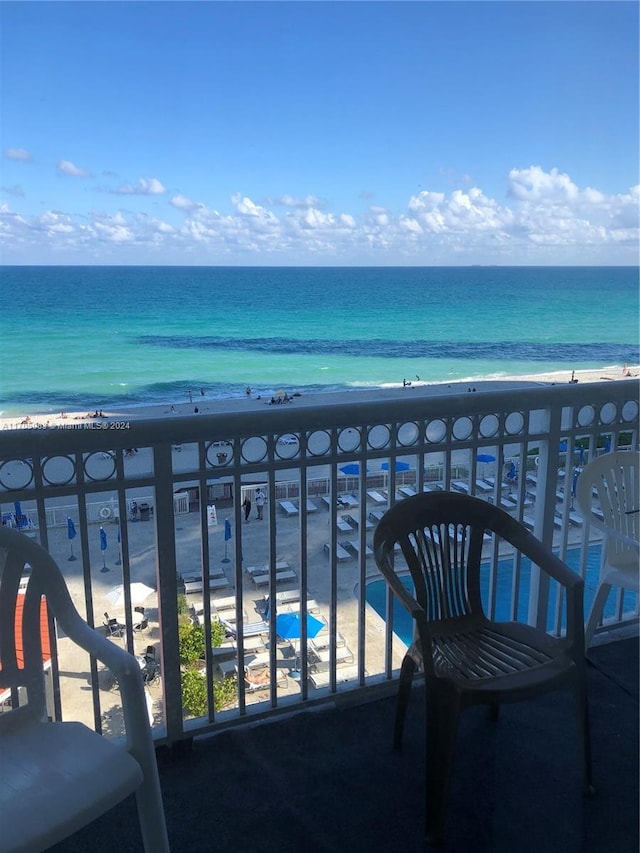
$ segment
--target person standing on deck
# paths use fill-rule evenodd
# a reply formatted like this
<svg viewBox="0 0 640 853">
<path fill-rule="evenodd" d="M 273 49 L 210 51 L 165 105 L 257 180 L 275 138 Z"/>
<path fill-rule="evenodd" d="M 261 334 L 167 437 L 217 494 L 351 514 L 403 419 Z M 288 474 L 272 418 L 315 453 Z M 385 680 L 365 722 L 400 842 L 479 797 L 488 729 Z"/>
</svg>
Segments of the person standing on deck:
<svg viewBox="0 0 640 853">
<path fill-rule="evenodd" d="M 257 511 L 257 516 L 258 520 L 263 520 L 263 512 L 266 498 L 260 487 L 258 487 L 255 494 L 255 500 Z"/>
</svg>

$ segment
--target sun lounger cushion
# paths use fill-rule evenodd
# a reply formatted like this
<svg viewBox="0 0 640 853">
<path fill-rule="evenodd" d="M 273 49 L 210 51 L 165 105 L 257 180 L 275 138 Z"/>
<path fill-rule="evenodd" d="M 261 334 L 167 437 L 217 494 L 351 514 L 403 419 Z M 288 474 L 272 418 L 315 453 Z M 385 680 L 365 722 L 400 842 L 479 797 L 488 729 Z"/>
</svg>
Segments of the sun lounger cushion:
<svg viewBox="0 0 640 853">
<path fill-rule="evenodd" d="M 338 561 L 349 560 L 351 555 L 338 543 L 336 546 L 336 556 Z M 331 550 L 329 543 L 324 544 L 324 549 L 329 555 Z"/>
</svg>

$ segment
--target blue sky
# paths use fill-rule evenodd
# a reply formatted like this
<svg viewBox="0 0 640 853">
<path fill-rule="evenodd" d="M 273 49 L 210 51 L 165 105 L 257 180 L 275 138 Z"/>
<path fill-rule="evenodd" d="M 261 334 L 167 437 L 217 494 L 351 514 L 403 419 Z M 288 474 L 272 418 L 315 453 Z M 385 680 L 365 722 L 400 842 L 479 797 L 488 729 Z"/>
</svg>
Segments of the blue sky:
<svg viewBox="0 0 640 853">
<path fill-rule="evenodd" d="M 0 247 L 2 263 L 63 264 L 635 264 L 638 260 L 638 5 L 634 2 L 455 2 L 365 2 L 3 2 L 0 7 L 1 99 Z"/>
</svg>

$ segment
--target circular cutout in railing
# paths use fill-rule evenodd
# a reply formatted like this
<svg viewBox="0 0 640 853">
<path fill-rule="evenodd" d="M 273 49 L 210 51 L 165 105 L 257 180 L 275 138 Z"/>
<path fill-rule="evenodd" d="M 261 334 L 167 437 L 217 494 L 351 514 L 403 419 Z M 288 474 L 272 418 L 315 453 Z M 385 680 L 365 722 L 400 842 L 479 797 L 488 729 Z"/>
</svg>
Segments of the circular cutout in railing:
<svg viewBox="0 0 640 853">
<path fill-rule="evenodd" d="M 209 444 L 206 449 L 206 459 L 208 464 L 213 467 L 219 467 L 229 465 L 233 459 L 233 444 L 229 441 L 214 441 Z"/>
<path fill-rule="evenodd" d="M 439 419 L 429 422 L 426 428 L 426 440 L 431 443 L 438 443 L 444 440 L 447 433 L 447 428 L 445 422 Z"/>
<path fill-rule="evenodd" d="M 479 425 L 479 431 L 482 437 L 487 438 L 497 436 L 499 429 L 499 420 L 497 416 L 492 414 L 493 415 L 486 415 L 481 418 Z"/>
<path fill-rule="evenodd" d="M 616 418 L 617 412 L 617 407 L 614 403 L 610 402 L 603 405 L 600 410 L 600 419 L 601 423 L 606 424 L 610 424 L 614 422 Z"/>
<path fill-rule="evenodd" d="M 75 479 L 76 474 L 75 465 L 73 459 L 67 456 L 53 456 L 45 459 L 42 464 L 43 479 L 47 484 L 57 486 L 67 485 Z"/>
<path fill-rule="evenodd" d="M 341 451 L 346 452 L 352 452 L 360 448 L 361 435 L 359 429 L 349 427 L 345 429 L 340 430 L 338 437 L 338 446 Z"/>
<path fill-rule="evenodd" d="M 390 431 L 388 425 L 378 424 L 369 428 L 368 435 L 368 446 L 372 449 L 383 449 L 388 446 L 390 439 Z"/>
<path fill-rule="evenodd" d="M 242 442 L 241 455 L 243 460 L 249 463 L 254 463 L 259 462 L 265 459 L 267 455 L 267 441 L 261 436 L 253 436 Z"/>
<path fill-rule="evenodd" d="M 329 433 L 323 430 L 318 430 L 309 434 L 307 440 L 307 449 L 310 455 L 315 456 L 325 456 L 329 452 L 331 444 L 331 439 Z"/>
<path fill-rule="evenodd" d="M 93 481 L 102 481 L 111 479 L 114 475 L 116 470 L 115 455 L 111 452 L 94 452 L 89 454 L 84 458 L 83 463 L 84 471 L 87 478 Z"/>
<path fill-rule="evenodd" d="M 0 464 L 0 485 L 9 491 L 21 489 L 25 488 L 32 483 L 33 477 L 33 468 L 30 460 L 6 460 Z"/>
<path fill-rule="evenodd" d="M 456 419 L 453 425 L 452 432 L 453 437 L 458 440 L 466 440 L 470 438 L 473 433 L 473 423 L 472 419 L 464 415 L 463 417 Z"/>
<path fill-rule="evenodd" d="M 623 405 L 621 413 L 623 421 L 628 423 L 634 421 L 638 418 L 639 407 L 637 401 L 628 401 Z"/>
<path fill-rule="evenodd" d="M 594 423 L 595 415 L 595 408 L 591 405 L 586 405 L 581 407 L 577 415 L 577 422 L 578 426 L 583 427 L 589 426 Z"/>
<path fill-rule="evenodd" d="M 505 418 L 505 432 L 510 435 L 517 435 L 522 432 L 525 422 L 524 415 L 520 412 L 512 412 Z"/>
<path fill-rule="evenodd" d="M 407 422 L 400 425 L 397 430 L 397 439 L 399 445 L 406 446 L 414 445 L 418 441 L 420 432 L 418 425 L 414 422 Z"/>
<path fill-rule="evenodd" d="M 298 455 L 300 447 L 298 436 L 290 433 L 277 436 L 275 450 L 276 456 L 282 459 L 292 459 Z"/>
</svg>

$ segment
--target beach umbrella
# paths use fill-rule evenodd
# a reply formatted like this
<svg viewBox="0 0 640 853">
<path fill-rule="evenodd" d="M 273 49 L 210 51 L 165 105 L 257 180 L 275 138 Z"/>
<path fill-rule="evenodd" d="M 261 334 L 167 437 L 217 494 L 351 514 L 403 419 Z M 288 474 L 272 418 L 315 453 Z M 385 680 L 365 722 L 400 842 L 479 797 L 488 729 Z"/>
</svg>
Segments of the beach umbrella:
<svg viewBox="0 0 640 853">
<path fill-rule="evenodd" d="M 280 613 L 276 619 L 276 633 L 283 639 L 300 639 L 302 630 L 302 621 L 300 613 Z M 307 613 L 306 618 L 307 638 L 313 638 L 324 628 L 325 623 L 321 621 L 312 615 Z"/>
<path fill-rule="evenodd" d="M 395 463 L 394 468 L 396 472 L 400 472 L 410 470 L 411 466 L 407 463 L 400 460 L 396 460 Z M 390 469 L 389 462 L 383 462 L 381 465 L 381 469 L 386 471 Z"/>
<path fill-rule="evenodd" d="M 584 463 L 585 451 L 584 447 L 580 447 L 579 450 L 579 466 L 583 466 Z"/>
<path fill-rule="evenodd" d="M 70 557 L 67 559 L 70 561 L 74 561 L 78 558 L 74 557 L 72 540 L 76 537 L 77 534 L 73 520 L 68 516 L 67 523 L 67 532 L 68 538 L 70 542 Z"/>
<path fill-rule="evenodd" d="M 611 450 L 611 440 L 610 436 L 606 435 L 605 438 L 604 447 L 605 453 L 609 453 Z"/>
<path fill-rule="evenodd" d="M 131 605 L 137 605 L 142 604 L 155 590 L 141 582 L 134 582 L 129 585 Z M 113 608 L 123 607 L 125 602 L 125 585 L 120 583 L 103 596 Z"/>
<path fill-rule="evenodd" d="M 231 562 L 227 554 L 227 542 L 231 539 L 232 535 L 232 530 L 230 520 L 225 518 L 224 529 L 225 553 L 222 562 L 225 563 Z"/>
<path fill-rule="evenodd" d="M 103 558 L 103 565 L 100 571 L 104 573 L 110 571 L 106 564 L 105 552 L 107 548 L 107 537 L 105 531 L 101 525 L 99 533 L 100 541 L 100 548 L 102 552 Z"/>
<path fill-rule="evenodd" d="M 487 464 L 492 463 L 496 461 L 496 457 L 490 454 L 486 453 L 477 454 L 477 461 L 483 465 L 483 475 L 484 473 L 484 465 Z"/>
<path fill-rule="evenodd" d="M 348 476 L 354 476 L 359 475 L 360 471 L 360 467 L 359 463 L 348 463 L 342 466 L 338 469 L 343 473 Z"/>
<path fill-rule="evenodd" d="M 509 470 L 506 476 L 507 480 L 517 481 L 517 469 L 514 461 L 512 460 L 510 464 Z"/>
</svg>

